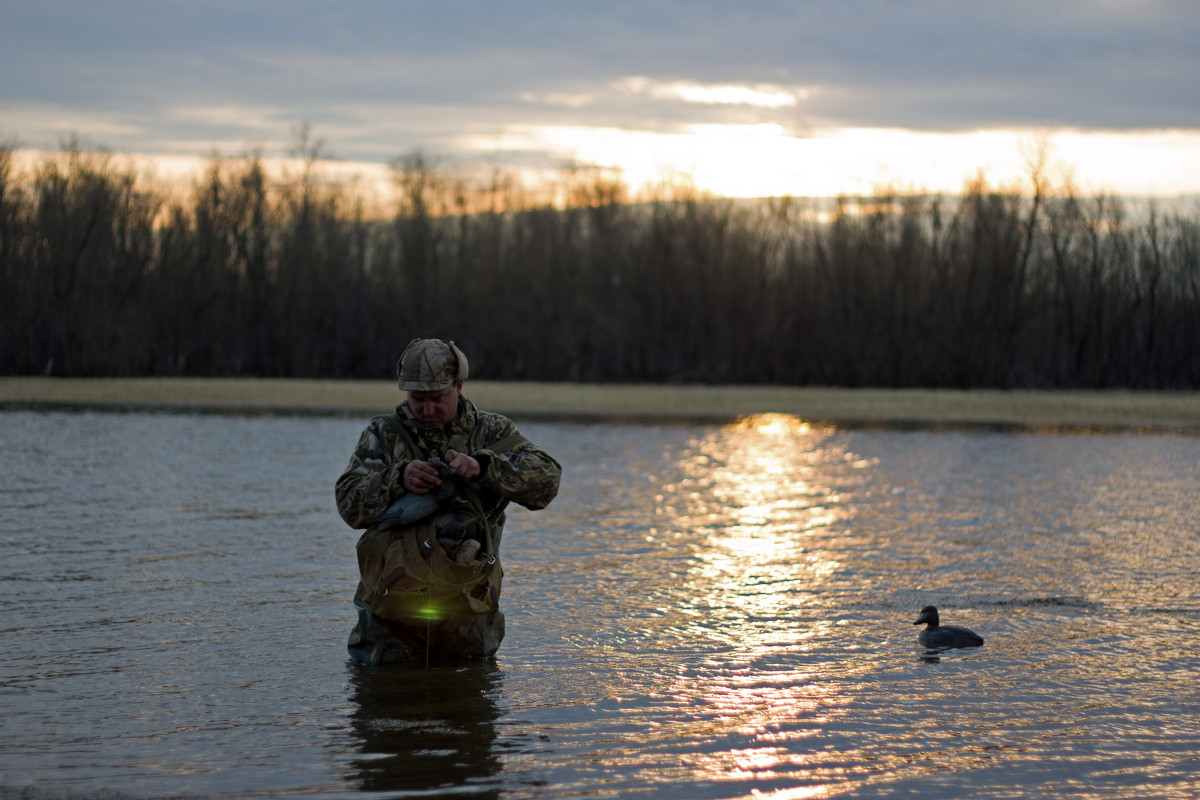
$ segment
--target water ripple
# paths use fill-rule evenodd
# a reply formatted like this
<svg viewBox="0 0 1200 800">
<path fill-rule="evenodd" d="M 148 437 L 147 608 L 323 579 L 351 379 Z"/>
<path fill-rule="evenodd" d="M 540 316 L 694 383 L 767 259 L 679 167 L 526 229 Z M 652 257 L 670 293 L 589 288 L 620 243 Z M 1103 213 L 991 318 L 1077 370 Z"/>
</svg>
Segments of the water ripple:
<svg viewBox="0 0 1200 800">
<path fill-rule="evenodd" d="M 0 782 L 62 794 L 119 788 L 145 795 L 383 797 L 446 795 L 519 798 L 980 797 L 1194 797 L 1200 711 L 1200 597 L 1194 576 L 1200 573 L 1200 439 L 1117 433 L 843 430 L 770 414 L 727 426 L 521 425 L 564 463 L 565 481 L 554 506 L 536 514 L 514 508 L 505 540 L 507 639 L 495 664 L 367 670 L 349 669 L 343 645 L 352 619 L 355 535 L 332 510 L 332 485 L 361 429 L 359 420 L 4 411 L 0 461 L 7 483 L 0 491 Z M 985 647 L 928 654 L 916 642 L 915 612 L 928 602 L 985 637 Z M 31 461 L 62 465 L 52 476 L 29 471 Z"/>
</svg>

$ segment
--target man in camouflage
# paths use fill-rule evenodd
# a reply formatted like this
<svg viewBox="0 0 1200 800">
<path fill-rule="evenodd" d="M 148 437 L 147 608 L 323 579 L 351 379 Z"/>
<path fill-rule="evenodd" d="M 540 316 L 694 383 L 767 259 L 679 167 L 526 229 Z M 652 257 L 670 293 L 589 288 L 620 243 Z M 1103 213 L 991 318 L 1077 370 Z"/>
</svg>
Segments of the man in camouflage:
<svg viewBox="0 0 1200 800">
<path fill-rule="evenodd" d="M 353 600 L 360 616 L 347 645 L 353 660 L 369 664 L 443 656 L 492 656 L 504 636 L 504 617 L 498 606 L 501 570 L 497 559 L 507 506 L 511 501 L 533 510 L 545 508 L 557 494 L 562 468 L 549 454 L 521 436 L 513 422 L 499 414 L 479 410 L 461 392 L 468 370 L 467 358 L 452 341 L 413 339 L 398 361 L 399 388 L 407 394 L 393 414 L 374 418 L 364 432 L 335 488 L 339 514 L 351 528 L 366 529 L 357 546 L 361 579 Z M 453 499 L 440 502 L 432 515 L 414 523 L 394 511 L 410 501 L 433 501 L 411 495 L 447 495 Z M 447 481 L 454 481 L 454 493 L 441 489 Z"/>
</svg>

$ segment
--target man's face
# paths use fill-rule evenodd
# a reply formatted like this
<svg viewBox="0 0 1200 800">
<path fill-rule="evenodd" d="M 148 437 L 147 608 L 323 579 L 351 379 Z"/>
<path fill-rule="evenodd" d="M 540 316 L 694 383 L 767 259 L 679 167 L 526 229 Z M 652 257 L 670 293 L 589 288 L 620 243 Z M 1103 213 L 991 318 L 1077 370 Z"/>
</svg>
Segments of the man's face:
<svg viewBox="0 0 1200 800">
<path fill-rule="evenodd" d="M 457 381 L 450 386 L 440 391 L 407 391 L 407 400 L 409 407 L 422 427 L 431 428 L 441 427 L 455 419 L 458 414 L 458 403 L 463 381 Z"/>
</svg>

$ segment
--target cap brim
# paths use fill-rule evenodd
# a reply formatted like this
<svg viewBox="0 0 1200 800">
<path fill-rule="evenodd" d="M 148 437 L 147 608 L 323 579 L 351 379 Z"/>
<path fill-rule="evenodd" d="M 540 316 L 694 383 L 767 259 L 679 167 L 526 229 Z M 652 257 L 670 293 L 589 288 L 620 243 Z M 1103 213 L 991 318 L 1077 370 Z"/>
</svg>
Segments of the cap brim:
<svg viewBox="0 0 1200 800">
<path fill-rule="evenodd" d="M 402 391 L 441 391 L 453 385 L 455 381 L 439 382 L 428 382 L 410 381 L 408 382 L 402 382 L 398 385 Z"/>
</svg>

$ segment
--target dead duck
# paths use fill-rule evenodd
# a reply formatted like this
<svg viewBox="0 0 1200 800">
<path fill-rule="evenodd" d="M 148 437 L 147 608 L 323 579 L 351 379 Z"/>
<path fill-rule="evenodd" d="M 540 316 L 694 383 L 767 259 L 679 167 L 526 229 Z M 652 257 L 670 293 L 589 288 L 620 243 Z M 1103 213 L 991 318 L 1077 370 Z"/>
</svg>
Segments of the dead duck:
<svg viewBox="0 0 1200 800">
<path fill-rule="evenodd" d="M 927 627 L 919 633 L 918 640 L 919 644 L 930 649 L 944 649 L 981 646 L 984 642 L 983 638 L 967 628 L 952 625 L 944 626 L 939 625 L 939 616 L 937 608 L 931 605 L 926 605 L 921 611 L 918 618 L 911 624 L 918 625 L 926 622 Z"/>
</svg>

